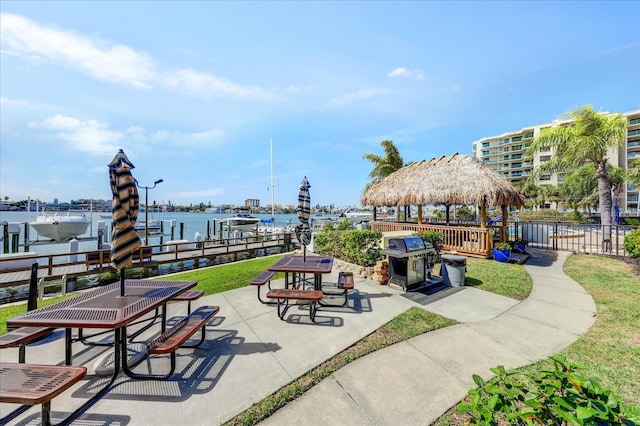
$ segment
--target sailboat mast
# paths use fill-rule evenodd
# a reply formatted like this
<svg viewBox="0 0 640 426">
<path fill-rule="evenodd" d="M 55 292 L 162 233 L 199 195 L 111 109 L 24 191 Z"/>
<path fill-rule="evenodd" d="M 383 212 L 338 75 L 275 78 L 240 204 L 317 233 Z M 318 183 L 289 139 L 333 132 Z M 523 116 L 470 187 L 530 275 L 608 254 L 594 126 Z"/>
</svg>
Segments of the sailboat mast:
<svg viewBox="0 0 640 426">
<path fill-rule="evenodd" d="M 271 174 L 271 186 L 272 204 L 271 202 L 272 208 L 272 216 L 273 222 L 272 227 L 276 228 L 275 227 L 275 209 L 274 178 L 273 157 L 273 148 L 272 139 L 270 139 L 270 152 Z"/>
</svg>

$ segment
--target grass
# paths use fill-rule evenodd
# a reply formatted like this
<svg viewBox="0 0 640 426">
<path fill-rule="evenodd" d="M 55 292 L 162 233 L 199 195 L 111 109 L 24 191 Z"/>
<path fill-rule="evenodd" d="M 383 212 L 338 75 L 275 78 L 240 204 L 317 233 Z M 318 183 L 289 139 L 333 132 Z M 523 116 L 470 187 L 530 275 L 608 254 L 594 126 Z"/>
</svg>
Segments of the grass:
<svg viewBox="0 0 640 426">
<path fill-rule="evenodd" d="M 216 266 L 212 268 L 205 268 L 174 274 L 160 277 L 163 279 L 172 280 L 194 280 L 199 282 L 196 288 L 204 291 L 206 295 L 214 294 L 227 291 L 246 286 L 254 277 L 284 256 L 282 255 L 276 255 L 272 256 L 262 257 L 244 261 L 234 262 Z M 279 273 L 272 279 L 276 279 L 284 277 L 284 273 Z"/>
<path fill-rule="evenodd" d="M 210 268 L 206 268 L 159 277 L 164 280 L 194 280 L 199 282 L 196 288 L 204 291 L 206 295 L 214 294 L 246 286 L 251 279 L 280 259 L 284 255 L 276 255 L 254 259 L 224 264 Z M 6 320 L 26 312 L 27 302 L 0 307 L 0 334 L 7 333 Z M 38 307 L 44 307 L 75 295 L 69 294 L 65 296 L 53 297 L 38 301 Z M 277 273 L 274 279 L 282 278 L 284 273 Z"/>
<path fill-rule="evenodd" d="M 564 272 L 581 285 L 593 297 L 597 307 L 597 321 L 589 331 L 559 354 L 566 356 L 569 361 L 585 366 L 581 373 L 584 377 L 596 379 L 605 387 L 612 390 L 623 398 L 626 403 L 640 406 L 640 319 L 640 280 L 629 265 L 617 259 L 595 256 L 577 254 L 569 257 L 564 267 Z M 434 423 L 439 426 L 459 424 L 465 420 L 455 413 L 456 406 Z M 552 367 L 552 363 L 547 359 L 518 370 L 531 373 Z"/>
<path fill-rule="evenodd" d="M 470 286 L 486 291 L 512 298 L 518 300 L 523 300 L 527 298 L 531 291 L 532 287 L 532 281 L 529 275 L 525 271 L 523 265 L 518 264 L 504 263 L 468 257 L 467 260 L 467 271 L 465 279 L 465 285 Z"/>
</svg>

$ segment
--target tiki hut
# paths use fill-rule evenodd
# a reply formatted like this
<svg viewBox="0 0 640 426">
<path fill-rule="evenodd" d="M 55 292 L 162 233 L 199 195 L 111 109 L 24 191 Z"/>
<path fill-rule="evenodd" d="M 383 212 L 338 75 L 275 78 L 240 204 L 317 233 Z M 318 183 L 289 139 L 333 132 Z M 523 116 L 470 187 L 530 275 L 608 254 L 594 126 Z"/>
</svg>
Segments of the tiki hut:
<svg viewBox="0 0 640 426">
<path fill-rule="evenodd" d="M 481 226 L 486 228 L 486 206 L 502 207 L 503 221 L 507 221 L 507 210 L 508 206 L 520 207 L 524 206 L 524 198 L 509 181 L 472 156 L 455 154 L 449 157 L 443 156 L 438 159 L 425 160 L 411 164 L 372 184 L 361 196 L 361 204 L 370 206 L 427 205 L 443 204 L 447 207 L 454 204 L 473 204 L 481 207 Z M 419 224 L 421 221 L 421 210 L 419 210 Z"/>
</svg>

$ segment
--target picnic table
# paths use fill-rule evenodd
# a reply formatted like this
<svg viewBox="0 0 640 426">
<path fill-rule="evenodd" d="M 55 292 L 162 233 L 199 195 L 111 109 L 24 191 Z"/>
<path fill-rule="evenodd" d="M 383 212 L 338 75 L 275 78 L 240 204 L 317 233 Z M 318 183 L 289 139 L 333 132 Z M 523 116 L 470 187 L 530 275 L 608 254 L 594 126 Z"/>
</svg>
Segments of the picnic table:
<svg viewBox="0 0 640 426">
<path fill-rule="evenodd" d="M 305 256 L 293 255 L 291 256 L 284 256 L 268 268 L 269 271 L 276 272 L 285 272 L 285 288 L 289 288 L 290 284 L 294 288 L 298 288 L 307 284 L 306 274 L 313 274 L 313 289 L 322 291 L 322 279 L 323 275 L 331 273 L 333 265 L 333 257 L 317 256 Z"/>
<path fill-rule="evenodd" d="M 114 365 L 112 378 L 105 386 L 71 415 L 69 419 L 77 417 L 106 393 L 114 383 L 120 369 L 130 377 L 138 378 L 139 376 L 131 371 L 127 363 L 128 350 L 127 345 L 127 326 L 154 310 L 162 307 L 162 331 L 165 332 L 166 304 L 180 294 L 196 286 L 197 281 L 143 280 L 125 280 L 125 295 L 121 296 L 120 283 L 115 283 L 45 307 L 31 311 L 7 320 L 7 326 L 33 326 L 65 329 L 65 365 L 72 365 L 72 329 L 102 329 L 113 330 L 114 334 L 113 350 Z"/>
</svg>

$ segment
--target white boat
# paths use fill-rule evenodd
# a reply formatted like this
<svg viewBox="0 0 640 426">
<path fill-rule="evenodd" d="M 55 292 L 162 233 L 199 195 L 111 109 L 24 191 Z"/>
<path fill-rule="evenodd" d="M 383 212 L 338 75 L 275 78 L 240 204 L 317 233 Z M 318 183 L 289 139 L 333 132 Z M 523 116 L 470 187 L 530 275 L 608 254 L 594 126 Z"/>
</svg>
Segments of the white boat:
<svg viewBox="0 0 640 426">
<path fill-rule="evenodd" d="M 373 221 L 373 212 L 365 210 L 359 210 L 351 208 L 348 208 L 340 214 L 340 218 L 345 218 L 352 223 L 370 222 Z"/>
<path fill-rule="evenodd" d="M 42 211 L 34 220 L 29 222 L 30 226 L 35 229 L 39 236 L 56 241 L 65 241 L 86 233 L 92 220 L 82 211 L 74 211 L 70 210 L 65 212 L 60 211 L 50 212 Z"/>
<path fill-rule="evenodd" d="M 252 216 L 246 213 L 240 213 L 234 216 L 224 219 L 227 229 L 232 230 L 246 230 L 248 231 L 256 229 L 260 220 L 260 218 Z"/>
<path fill-rule="evenodd" d="M 37 252 L 29 251 L 31 252 L 26 252 L 8 253 L 6 254 L 0 253 L 0 270 L 24 269 L 31 267 L 33 263 L 37 263 L 38 259 L 37 256 Z"/>
<path fill-rule="evenodd" d="M 145 221 L 137 221 L 133 228 L 139 233 L 143 234 L 147 232 L 151 235 L 161 234 L 162 228 L 162 220 L 149 220 L 147 228 Z"/>
</svg>

